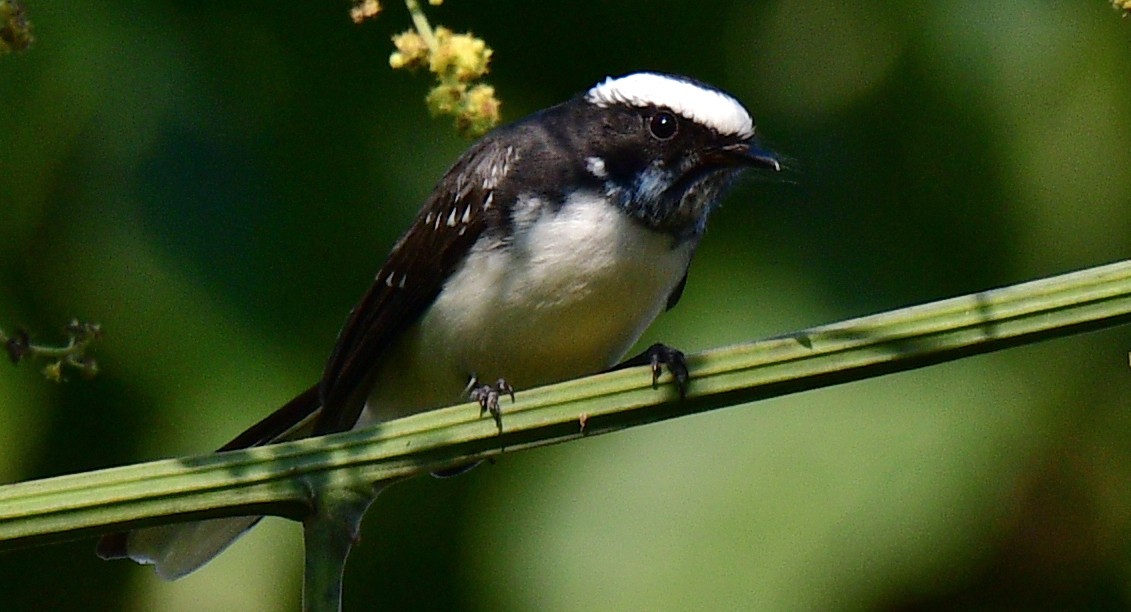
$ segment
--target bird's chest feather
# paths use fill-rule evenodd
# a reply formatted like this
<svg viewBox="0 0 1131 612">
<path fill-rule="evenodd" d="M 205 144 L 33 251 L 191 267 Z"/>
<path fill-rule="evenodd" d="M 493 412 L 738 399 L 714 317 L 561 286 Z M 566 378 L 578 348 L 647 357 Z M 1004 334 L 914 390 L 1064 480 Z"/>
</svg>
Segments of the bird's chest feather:
<svg viewBox="0 0 1131 612">
<path fill-rule="evenodd" d="M 686 271 L 694 245 L 688 242 L 676 246 L 671 236 L 645 228 L 614 207 L 594 197 L 575 197 L 556 210 L 534 199 L 518 203 L 512 215 L 514 238 L 506 244 L 481 240 L 445 284 L 439 296 L 417 324 L 398 343 L 395 359 L 383 369 L 391 371 L 398 365 L 413 370 L 411 378 L 452 400 L 472 373 L 487 383 L 501 377 L 521 389 L 600 371 L 616 363 L 664 308 L 667 298 Z M 377 385 L 372 400 L 394 400 Z"/>
</svg>

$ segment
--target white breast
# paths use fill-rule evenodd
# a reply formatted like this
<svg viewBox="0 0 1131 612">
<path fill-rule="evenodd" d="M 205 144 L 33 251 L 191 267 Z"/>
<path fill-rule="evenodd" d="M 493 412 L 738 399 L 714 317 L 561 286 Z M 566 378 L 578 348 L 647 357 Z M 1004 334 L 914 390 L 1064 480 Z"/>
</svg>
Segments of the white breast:
<svg viewBox="0 0 1131 612">
<path fill-rule="evenodd" d="M 416 326 L 399 339 L 378 376 L 368 404 L 372 415 L 382 420 L 458 401 L 469 376 L 475 373 L 483 383 L 504 378 L 518 390 L 600 371 L 616 363 L 664 308 L 667 298 L 685 273 L 694 247 L 688 242 L 674 246 L 672 236 L 649 230 L 595 196 L 577 196 L 568 201 L 556 212 L 534 199 L 519 203 L 513 216 L 515 239 L 505 248 L 481 239 Z"/>
</svg>

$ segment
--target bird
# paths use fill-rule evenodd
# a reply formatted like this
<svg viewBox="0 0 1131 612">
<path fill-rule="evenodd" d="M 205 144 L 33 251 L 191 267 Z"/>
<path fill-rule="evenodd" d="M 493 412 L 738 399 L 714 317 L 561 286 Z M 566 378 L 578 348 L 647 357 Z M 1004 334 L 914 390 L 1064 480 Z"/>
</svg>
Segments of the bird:
<svg viewBox="0 0 1131 612">
<path fill-rule="evenodd" d="M 529 388 L 630 365 L 652 364 L 653 387 L 664 365 L 671 371 L 682 396 L 689 382 L 682 352 L 658 343 L 634 358 L 620 361 L 656 317 L 677 304 L 687 282 L 690 264 L 713 211 L 740 174 L 751 168 L 770 173 L 782 170 L 778 156 L 761 145 L 751 114 L 732 94 L 687 76 L 646 71 L 607 77 L 573 98 L 488 133 L 464 152 L 438 182 L 406 232 L 396 242 L 369 289 L 346 319 L 320 381 L 219 449 L 223 451 L 308 436 L 335 433 L 449 405 L 469 395 L 503 427 L 499 398 Z M 159 576 L 173 581 L 200 568 L 250 528 L 262 517 L 234 517 L 142 528 L 102 537 L 97 552 L 105 559 L 127 558 L 154 566 Z"/>
</svg>

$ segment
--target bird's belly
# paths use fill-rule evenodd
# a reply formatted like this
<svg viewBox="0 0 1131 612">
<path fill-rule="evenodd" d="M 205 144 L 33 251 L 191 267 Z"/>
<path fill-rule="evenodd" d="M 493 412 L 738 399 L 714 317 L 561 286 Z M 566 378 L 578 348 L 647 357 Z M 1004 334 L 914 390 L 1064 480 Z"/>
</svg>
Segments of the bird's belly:
<svg viewBox="0 0 1131 612">
<path fill-rule="evenodd" d="M 381 420 L 459 401 L 470 375 L 488 384 L 502 377 L 518 390 L 597 372 L 616 363 L 664 308 L 667 298 L 686 272 L 693 248 L 692 244 L 675 245 L 671 236 L 646 229 L 603 202 L 570 202 L 560 210 L 532 223 L 507 246 L 475 246 L 464 264 L 451 276 L 433 305 L 398 342 L 378 373 L 368 409 Z"/>
</svg>

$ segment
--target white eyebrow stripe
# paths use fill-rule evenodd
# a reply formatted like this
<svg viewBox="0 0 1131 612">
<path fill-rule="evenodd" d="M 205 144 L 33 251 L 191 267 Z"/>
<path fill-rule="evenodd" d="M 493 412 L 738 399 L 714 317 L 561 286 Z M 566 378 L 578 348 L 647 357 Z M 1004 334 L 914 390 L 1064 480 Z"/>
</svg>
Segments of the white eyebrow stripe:
<svg viewBox="0 0 1131 612">
<path fill-rule="evenodd" d="M 753 120 L 748 111 L 735 99 L 724 92 L 675 77 L 656 73 L 642 72 L 615 78 L 609 77 L 589 90 L 584 99 L 600 107 L 607 107 L 614 104 L 627 104 L 637 107 L 657 106 L 667 108 L 684 117 L 711 128 L 722 134 L 751 138 L 754 133 Z"/>
</svg>

